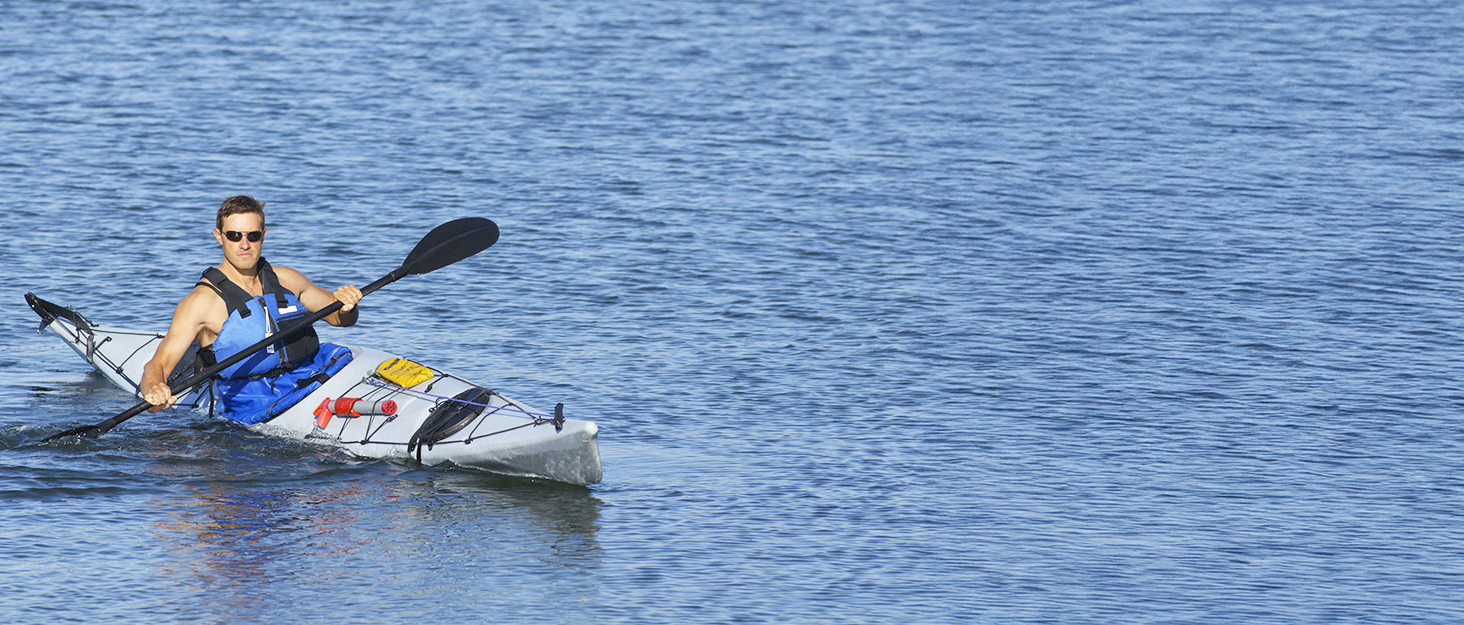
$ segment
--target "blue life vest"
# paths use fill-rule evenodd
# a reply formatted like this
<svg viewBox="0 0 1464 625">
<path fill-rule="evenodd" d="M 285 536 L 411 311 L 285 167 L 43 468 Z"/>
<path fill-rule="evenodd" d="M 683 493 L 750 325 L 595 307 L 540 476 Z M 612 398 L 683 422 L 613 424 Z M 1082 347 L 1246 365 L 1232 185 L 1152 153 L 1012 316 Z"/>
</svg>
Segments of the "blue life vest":
<svg viewBox="0 0 1464 625">
<path fill-rule="evenodd" d="M 330 344 L 321 345 L 313 328 L 308 326 L 219 372 L 214 383 L 221 404 L 219 412 L 227 418 L 246 423 L 257 423 L 277 416 L 302 399 L 352 360 L 350 350 L 342 346 Z M 205 270 L 198 284 L 213 289 L 228 306 L 228 315 L 214 343 L 200 350 L 200 357 L 208 367 L 239 352 L 310 313 L 295 295 L 281 286 L 271 266 L 261 257 L 256 268 L 265 294 L 254 298 L 214 267 Z"/>
</svg>

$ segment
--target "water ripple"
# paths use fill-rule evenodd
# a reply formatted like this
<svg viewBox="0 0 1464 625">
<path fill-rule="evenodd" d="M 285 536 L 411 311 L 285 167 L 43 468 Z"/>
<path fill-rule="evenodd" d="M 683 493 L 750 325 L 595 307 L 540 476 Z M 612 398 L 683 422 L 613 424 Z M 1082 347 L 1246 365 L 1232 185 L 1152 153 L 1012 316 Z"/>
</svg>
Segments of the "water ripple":
<svg viewBox="0 0 1464 625">
<path fill-rule="evenodd" d="M 1451 622 L 1460 593 L 1460 379 L 1457 144 L 1460 8 L 1442 2 L 1254 5 L 1071 2 L 970 4 L 930 2 L 407 4 L 375 1 L 319 4 L 24 3 L 0 8 L 9 36 L 0 47 L 0 197 L 8 208 L 0 260 L 8 268 L 0 337 L 0 496 L 8 501 L 0 579 L 4 620 L 377 622 L 397 618 L 542 622 Z M 382 347 L 599 423 L 607 481 L 590 489 L 372 461 L 250 434 L 191 411 L 138 417 L 100 440 L 39 444 L 44 435 L 103 419 L 131 403 L 53 339 L 38 336 L 20 295 L 29 290 L 117 326 L 159 328 L 202 268 L 219 261 L 208 229 L 221 197 L 252 193 L 269 203 L 269 258 L 328 285 L 368 282 L 393 269 L 431 225 L 467 215 L 492 217 L 505 233 L 484 255 L 373 294 L 357 328 L 320 330 L 326 339 Z"/>
</svg>

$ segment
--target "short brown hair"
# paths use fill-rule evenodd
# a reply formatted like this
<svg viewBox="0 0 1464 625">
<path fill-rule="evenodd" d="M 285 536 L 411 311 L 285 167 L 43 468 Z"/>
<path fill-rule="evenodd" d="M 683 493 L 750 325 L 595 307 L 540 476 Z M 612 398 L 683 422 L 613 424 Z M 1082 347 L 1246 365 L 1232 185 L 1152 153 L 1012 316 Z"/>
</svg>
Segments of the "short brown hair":
<svg viewBox="0 0 1464 625">
<path fill-rule="evenodd" d="M 258 201 L 249 196 L 240 195 L 227 198 L 221 205 L 217 213 L 216 226 L 221 231 L 223 227 L 223 220 L 230 215 L 249 213 L 258 213 L 261 218 L 261 228 L 264 228 L 264 213 L 263 209 L 265 202 Z"/>
</svg>

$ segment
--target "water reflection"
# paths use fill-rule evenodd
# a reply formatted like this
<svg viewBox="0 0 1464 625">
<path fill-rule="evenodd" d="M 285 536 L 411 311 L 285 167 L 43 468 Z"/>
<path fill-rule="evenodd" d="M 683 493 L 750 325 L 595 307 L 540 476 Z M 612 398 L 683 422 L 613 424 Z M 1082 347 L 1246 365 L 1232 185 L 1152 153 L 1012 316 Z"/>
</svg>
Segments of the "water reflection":
<svg viewBox="0 0 1464 625">
<path fill-rule="evenodd" d="M 589 489 L 460 470 L 409 469 L 384 462 L 326 470 L 290 481 L 252 477 L 245 481 L 220 480 L 180 485 L 155 503 L 170 514 L 154 527 L 154 537 L 174 567 L 163 575 L 196 592 L 200 599 L 189 618 L 254 621 L 306 618 L 316 606 L 340 603 L 313 601 L 321 596 L 348 593 L 383 613 L 420 614 L 425 603 L 479 613 L 508 594 L 541 591 L 542 579 L 506 580 L 504 572 L 545 567 L 562 570 L 568 582 L 556 585 L 559 599 L 582 605 L 592 604 L 597 585 L 582 578 L 600 565 L 601 550 L 596 537 L 601 503 Z"/>
<path fill-rule="evenodd" d="M 598 528 L 600 502 L 588 488 L 558 483 L 503 476 L 472 470 L 453 470 L 449 471 L 421 471 L 422 480 L 407 490 L 415 489 L 434 496 L 426 499 L 434 503 L 421 509 L 427 518 L 451 518 L 465 513 L 489 515 L 505 514 L 525 519 L 544 531 L 569 536 L 593 537 Z M 398 483 L 405 488 L 414 482 L 403 481 Z M 452 499 L 450 506 L 435 503 Z"/>
</svg>

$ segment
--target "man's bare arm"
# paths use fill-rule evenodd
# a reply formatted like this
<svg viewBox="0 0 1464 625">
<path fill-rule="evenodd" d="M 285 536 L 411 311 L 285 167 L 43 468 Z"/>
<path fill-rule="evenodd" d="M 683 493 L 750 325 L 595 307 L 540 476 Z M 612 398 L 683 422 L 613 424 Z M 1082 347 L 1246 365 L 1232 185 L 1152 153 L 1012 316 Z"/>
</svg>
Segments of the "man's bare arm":
<svg viewBox="0 0 1464 625">
<path fill-rule="evenodd" d="M 148 410 L 154 412 L 169 408 L 177 401 L 167 383 L 167 376 L 184 356 L 189 348 L 205 332 L 211 299 L 217 299 L 206 287 L 199 286 L 180 302 L 176 309 L 167 334 L 159 345 L 153 358 L 145 365 L 140 387 L 144 399 L 154 406 Z"/>
<path fill-rule="evenodd" d="M 358 319 L 359 311 L 355 304 L 364 296 L 355 286 L 342 286 L 333 293 L 316 285 L 298 271 L 285 267 L 274 268 L 282 286 L 297 294 L 300 301 L 311 312 L 317 311 L 337 301 L 341 301 L 343 305 L 342 309 L 323 318 L 329 324 L 340 327 L 347 327 L 355 324 Z"/>
</svg>

